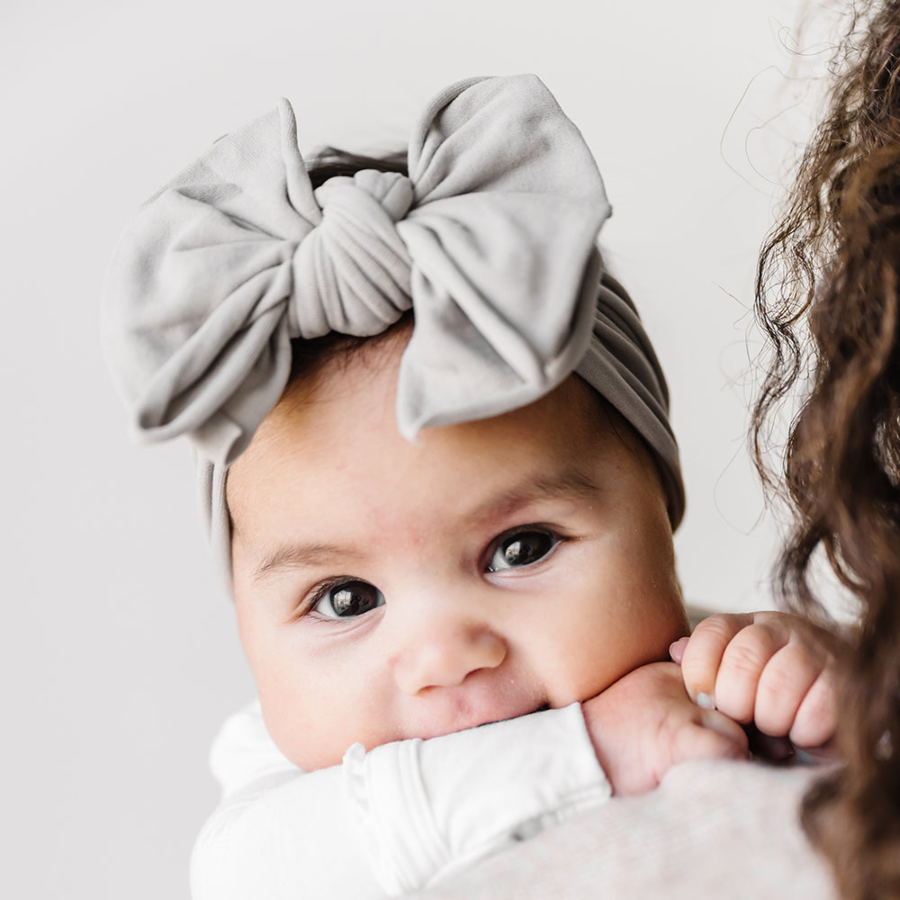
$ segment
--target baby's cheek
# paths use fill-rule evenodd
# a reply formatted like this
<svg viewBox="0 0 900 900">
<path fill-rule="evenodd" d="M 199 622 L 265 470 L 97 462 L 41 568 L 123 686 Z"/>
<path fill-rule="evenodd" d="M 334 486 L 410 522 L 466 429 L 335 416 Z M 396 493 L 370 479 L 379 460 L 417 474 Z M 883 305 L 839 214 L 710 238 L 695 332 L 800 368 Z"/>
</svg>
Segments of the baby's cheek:
<svg viewBox="0 0 900 900">
<path fill-rule="evenodd" d="M 630 555 L 628 567 L 623 579 L 630 579 L 630 583 L 623 593 L 623 599 L 628 603 L 630 626 L 627 632 L 628 644 L 636 665 L 669 659 L 668 650 L 671 643 L 690 633 L 689 624 L 676 569 L 671 532 L 667 524 L 663 527 L 657 523 L 658 540 L 653 540 L 654 528 L 648 525 L 646 535 L 648 539 L 642 542 L 637 552 Z"/>
<path fill-rule="evenodd" d="M 690 633 L 690 628 L 679 585 L 674 574 L 663 574 L 650 586 L 633 629 L 630 633 L 629 648 L 631 654 L 632 668 L 649 663 L 669 660 L 669 647 L 674 642 Z"/>
<path fill-rule="evenodd" d="M 621 614 L 604 621 L 588 623 L 582 629 L 576 645 L 570 640 L 561 644 L 562 652 L 558 654 L 558 668 L 563 674 L 558 682 L 566 687 L 560 694 L 569 698 L 568 702 L 589 700 L 630 672 L 647 664 L 668 660 L 668 649 L 671 643 L 689 632 L 687 620 L 678 590 L 653 595 L 644 602 L 633 597 L 622 600 Z"/>
<path fill-rule="evenodd" d="M 548 628 L 545 633 L 542 648 L 536 648 L 534 668 L 545 688 L 549 705 L 557 709 L 575 702 L 584 702 L 599 694 L 626 673 L 621 644 L 607 628 L 598 627 L 598 623 L 589 621 L 575 634 Z"/>
<path fill-rule="evenodd" d="M 394 712 L 390 703 L 378 689 L 377 678 L 362 687 L 360 682 L 342 677 L 340 667 L 323 672 L 317 665 L 305 666 L 293 667 L 282 666 L 277 672 L 268 671 L 269 677 L 257 677 L 257 686 L 265 722 L 270 735 L 282 754 L 302 770 L 311 771 L 340 764 L 347 750 L 355 743 L 360 743 L 369 750 L 403 736 L 397 731 Z"/>
<path fill-rule="evenodd" d="M 259 691 L 264 721 L 272 739 L 282 754 L 294 764 L 305 771 L 311 771 L 339 764 L 345 751 L 353 741 L 344 739 L 335 733 L 334 725 L 336 718 L 324 709 L 317 709 L 306 702 L 299 702 L 295 695 L 268 691 L 263 687 Z"/>
</svg>

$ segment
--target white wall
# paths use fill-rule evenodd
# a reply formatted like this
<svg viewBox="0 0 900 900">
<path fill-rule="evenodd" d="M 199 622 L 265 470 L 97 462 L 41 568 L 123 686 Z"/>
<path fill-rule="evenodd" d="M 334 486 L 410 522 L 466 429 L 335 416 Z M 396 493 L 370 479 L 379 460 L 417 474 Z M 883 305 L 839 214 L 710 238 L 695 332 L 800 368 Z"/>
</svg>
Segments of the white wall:
<svg viewBox="0 0 900 900">
<path fill-rule="evenodd" d="M 418 0 L 208 3 L 168 0 L 145 4 L 8 0 L 0 14 L 0 245 L 3 249 L 2 462 L 4 593 L 2 640 L 4 719 L 2 747 L 4 848 L 0 892 L 9 897 L 184 898 L 190 842 L 216 797 L 205 763 L 208 744 L 222 717 L 252 695 L 227 599 L 215 580 L 196 521 L 190 454 L 185 445 L 136 450 L 126 438 L 125 418 L 102 365 L 97 337 L 97 299 L 103 268 L 119 231 L 143 199 L 215 138 L 268 109 L 282 93 L 295 103 L 304 148 L 326 141 L 356 146 L 401 142 L 415 113 L 438 88 L 467 75 L 536 71 L 584 132 L 597 157 L 616 211 L 603 236 L 610 260 L 636 297 L 669 375 L 689 494 L 688 514 L 677 541 L 687 595 L 723 609 L 764 605 L 774 528 L 759 522 L 764 507 L 743 448 L 750 386 L 746 338 L 755 253 L 771 214 L 772 185 L 789 144 L 780 120 L 758 132 L 763 120 L 791 104 L 804 83 L 789 82 L 774 69 L 791 65 L 778 28 L 795 24 L 800 0 L 593 1 L 459 0 L 450 5 Z"/>
</svg>

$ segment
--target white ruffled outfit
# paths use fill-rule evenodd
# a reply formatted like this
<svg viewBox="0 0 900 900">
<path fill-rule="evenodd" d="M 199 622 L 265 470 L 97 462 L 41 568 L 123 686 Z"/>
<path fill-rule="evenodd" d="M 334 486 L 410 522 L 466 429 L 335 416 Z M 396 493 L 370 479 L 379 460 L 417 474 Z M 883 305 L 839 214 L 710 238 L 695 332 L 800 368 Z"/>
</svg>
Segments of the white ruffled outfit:
<svg viewBox="0 0 900 900">
<path fill-rule="evenodd" d="M 358 744 L 349 749 L 341 766 L 309 773 L 297 769 L 278 751 L 265 729 L 257 702 L 226 721 L 210 755 L 213 771 L 223 788 L 223 801 L 204 827 L 194 849 L 191 872 L 193 900 L 234 900 L 296 898 L 383 898 L 421 889 L 611 798 L 611 788 L 594 754 L 579 703 L 428 740 L 407 740 L 381 746 L 368 753 Z"/>
</svg>

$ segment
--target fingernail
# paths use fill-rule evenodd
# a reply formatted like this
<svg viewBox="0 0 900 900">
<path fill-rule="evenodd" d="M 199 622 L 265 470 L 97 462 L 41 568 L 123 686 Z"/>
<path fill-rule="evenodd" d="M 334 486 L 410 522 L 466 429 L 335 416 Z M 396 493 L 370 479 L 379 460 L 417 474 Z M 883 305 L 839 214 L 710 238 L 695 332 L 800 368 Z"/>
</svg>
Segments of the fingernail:
<svg viewBox="0 0 900 900">
<path fill-rule="evenodd" d="M 713 695 L 701 692 L 697 694 L 695 702 L 700 708 L 716 710 L 715 699 Z"/>
<path fill-rule="evenodd" d="M 676 664 L 680 664 L 683 658 L 685 649 L 689 640 L 689 637 L 682 637 L 670 645 L 669 650 L 670 657 Z"/>
</svg>

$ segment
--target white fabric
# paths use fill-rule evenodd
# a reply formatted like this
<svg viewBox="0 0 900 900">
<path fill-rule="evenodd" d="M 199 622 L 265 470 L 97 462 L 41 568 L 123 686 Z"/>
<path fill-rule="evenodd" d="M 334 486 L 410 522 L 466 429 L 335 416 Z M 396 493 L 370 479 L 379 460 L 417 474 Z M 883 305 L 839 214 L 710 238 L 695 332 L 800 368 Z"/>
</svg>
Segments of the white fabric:
<svg viewBox="0 0 900 900">
<path fill-rule="evenodd" d="M 414 740 L 387 744 L 366 754 L 359 744 L 349 750 L 342 766 L 311 773 L 301 772 L 279 753 L 265 731 L 257 703 L 228 720 L 214 746 L 211 760 L 213 771 L 223 788 L 223 801 L 199 835 L 192 861 L 191 883 L 193 900 L 234 900 L 294 898 L 381 898 L 429 886 L 474 863 L 610 798 L 611 789 L 595 757 L 579 703 L 426 741 Z"/>
<path fill-rule="evenodd" d="M 697 760 L 672 768 L 656 791 L 637 797 L 618 798 L 545 832 L 430 889 L 412 896 L 425 900 L 677 900 L 838 900 L 827 864 L 812 849 L 798 820 L 799 803 L 818 771 L 808 768 L 778 768 L 757 763 Z"/>
</svg>

